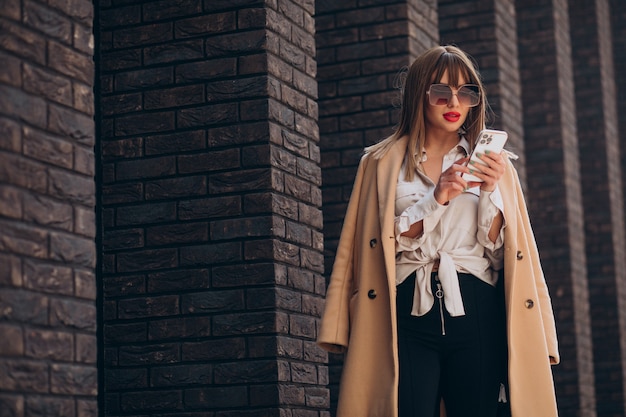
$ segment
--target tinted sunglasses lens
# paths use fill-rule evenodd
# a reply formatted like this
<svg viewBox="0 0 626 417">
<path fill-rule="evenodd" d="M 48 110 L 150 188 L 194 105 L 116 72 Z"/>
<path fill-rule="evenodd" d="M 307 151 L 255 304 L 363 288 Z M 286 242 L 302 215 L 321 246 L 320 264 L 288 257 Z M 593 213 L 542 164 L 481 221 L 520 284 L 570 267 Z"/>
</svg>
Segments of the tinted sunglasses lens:
<svg viewBox="0 0 626 417">
<path fill-rule="evenodd" d="M 452 92 L 449 86 L 441 84 L 434 84 L 430 86 L 428 96 L 429 94 L 429 103 L 432 105 L 446 105 L 451 98 Z"/>
<path fill-rule="evenodd" d="M 479 104 L 480 100 L 480 94 L 479 89 L 477 85 L 463 85 L 458 91 L 457 96 L 461 104 L 468 106 L 475 106 Z"/>
</svg>

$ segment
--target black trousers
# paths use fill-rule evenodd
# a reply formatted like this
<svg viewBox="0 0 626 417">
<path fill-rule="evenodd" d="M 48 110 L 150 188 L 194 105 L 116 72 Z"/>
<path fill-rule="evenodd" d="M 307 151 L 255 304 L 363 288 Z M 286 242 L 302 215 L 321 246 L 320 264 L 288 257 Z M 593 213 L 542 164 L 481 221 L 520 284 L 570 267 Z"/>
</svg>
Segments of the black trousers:
<svg viewBox="0 0 626 417">
<path fill-rule="evenodd" d="M 506 342 L 504 299 L 501 286 L 494 287 L 469 274 L 459 273 L 460 286 L 466 315 L 452 318 L 436 296 L 433 307 L 426 315 L 419 317 L 411 316 L 415 278 L 415 273 L 397 287 L 397 307 L 399 366 L 399 417 L 438 417 L 440 400 L 444 400 L 447 417 L 497 417 L 502 404 L 498 402 L 502 384 L 507 387 Z M 432 283 L 433 292 L 437 290 L 438 274 L 432 273 Z"/>
</svg>

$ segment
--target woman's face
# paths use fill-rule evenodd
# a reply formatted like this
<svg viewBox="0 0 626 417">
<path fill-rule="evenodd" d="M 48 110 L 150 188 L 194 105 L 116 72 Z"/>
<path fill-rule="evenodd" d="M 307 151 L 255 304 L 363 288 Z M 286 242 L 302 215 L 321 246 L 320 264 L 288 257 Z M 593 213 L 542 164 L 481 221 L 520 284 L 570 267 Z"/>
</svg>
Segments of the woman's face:
<svg viewBox="0 0 626 417">
<path fill-rule="evenodd" d="M 441 133 L 456 133 L 464 123 L 471 107 L 460 103 L 456 94 L 459 86 L 468 83 L 463 76 L 459 75 L 458 80 L 458 86 L 450 86 L 453 93 L 451 98 L 446 104 L 436 105 L 430 104 L 428 99 L 425 107 L 426 113 L 426 126 L 428 130 L 432 130 L 441 131 Z M 449 75 L 447 69 L 437 84 L 448 84 Z"/>
</svg>

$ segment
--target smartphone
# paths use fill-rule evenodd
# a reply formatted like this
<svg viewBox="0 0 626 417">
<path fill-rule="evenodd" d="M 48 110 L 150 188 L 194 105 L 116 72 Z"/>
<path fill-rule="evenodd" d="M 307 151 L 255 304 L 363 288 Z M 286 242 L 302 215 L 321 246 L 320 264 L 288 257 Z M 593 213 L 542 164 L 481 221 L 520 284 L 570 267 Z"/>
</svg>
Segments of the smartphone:
<svg viewBox="0 0 626 417">
<path fill-rule="evenodd" d="M 483 154 L 487 151 L 494 153 L 501 153 L 509 135 L 504 131 L 489 129 L 484 129 L 479 134 L 476 144 L 469 161 L 467 162 L 469 167 L 476 166 L 477 169 L 480 169 L 480 165 L 487 165 L 475 155 L 479 154 Z M 481 179 L 471 174 L 463 173 L 462 178 L 469 182 L 482 182 Z M 470 164 L 470 161 L 474 161 L 476 164 Z"/>
</svg>

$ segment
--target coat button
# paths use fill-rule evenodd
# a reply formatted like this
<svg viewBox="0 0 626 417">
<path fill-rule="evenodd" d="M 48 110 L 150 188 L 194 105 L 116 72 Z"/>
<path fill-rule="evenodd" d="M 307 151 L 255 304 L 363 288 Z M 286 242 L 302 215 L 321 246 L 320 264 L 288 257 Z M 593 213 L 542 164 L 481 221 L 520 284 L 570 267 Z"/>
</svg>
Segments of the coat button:
<svg viewBox="0 0 626 417">
<path fill-rule="evenodd" d="M 368 291 L 368 297 L 371 299 L 375 299 L 377 295 L 376 291 L 373 289 L 372 289 Z"/>
<path fill-rule="evenodd" d="M 534 306 L 534 301 L 530 299 L 528 299 L 525 301 L 525 305 L 527 309 L 532 309 Z"/>
<path fill-rule="evenodd" d="M 517 260 L 521 260 L 523 259 L 523 255 L 521 251 L 517 251 L 516 255 L 517 259 Z"/>
<path fill-rule="evenodd" d="M 377 243 L 377 239 L 371 239 L 369 243 L 371 248 L 372 248 L 376 247 Z"/>
</svg>

